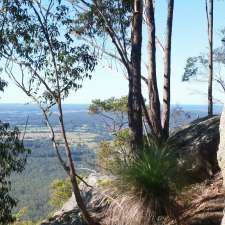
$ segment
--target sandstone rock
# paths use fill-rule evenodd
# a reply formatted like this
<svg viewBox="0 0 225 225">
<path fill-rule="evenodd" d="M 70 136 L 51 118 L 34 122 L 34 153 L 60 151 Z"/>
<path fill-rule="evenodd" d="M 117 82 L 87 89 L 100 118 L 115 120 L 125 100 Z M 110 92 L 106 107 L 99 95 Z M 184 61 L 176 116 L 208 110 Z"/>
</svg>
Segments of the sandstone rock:
<svg viewBox="0 0 225 225">
<path fill-rule="evenodd" d="M 92 213 L 98 213 L 98 216 L 101 217 L 102 208 L 106 208 L 107 202 L 104 202 L 105 198 L 102 194 L 102 190 L 101 186 L 98 185 L 98 182 L 102 180 L 109 179 L 109 177 L 107 176 L 96 173 L 93 173 L 88 176 L 85 180 L 90 187 L 81 182 L 82 183 L 78 186 L 80 187 L 81 194 L 89 212 Z M 70 199 L 64 204 L 62 208 L 58 211 L 50 218 L 42 222 L 40 225 L 85 225 L 85 223 L 82 217 L 82 215 L 78 207 L 73 194 Z"/>
<path fill-rule="evenodd" d="M 174 143 L 175 141 L 180 160 L 180 165 L 182 169 L 187 171 L 187 175 L 192 182 L 202 181 L 210 177 L 218 171 L 219 169 L 217 161 L 217 152 L 219 141 L 219 122 L 220 120 L 219 115 L 211 118 L 204 118 L 196 120 L 189 124 L 177 130 L 172 133 L 170 139 Z"/>
<path fill-rule="evenodd" d="M 221 117 L 220 126 L 220 140 L 219 149 L 217 155 L 219 165 L 222 173 L 223 179 L 223 184 L 225 187 L 225 107 L 224 109 Z M 225 217 L 224 215 L 221 225 L 225 225 Z"/>
<path fill-rule="evenodd" d="M 182 206 L 182 210 L 179 214 L 179 221 L 180 221 L 179 225 L 220 225 L 221 220 L 223 215 L 223 209 L 225 205 L 225 199 L 223 187 L 222 182 L 222 176 L 220 171 L 219 173 L 215 174 L 212 178 L 204 181 L 200 183 L 195 184 L 186 189 L 178 198 L 178 202 L 180 202 Z M 178 225 L 174 221 L 166 223 L 166 225 Z"/>
</svg>

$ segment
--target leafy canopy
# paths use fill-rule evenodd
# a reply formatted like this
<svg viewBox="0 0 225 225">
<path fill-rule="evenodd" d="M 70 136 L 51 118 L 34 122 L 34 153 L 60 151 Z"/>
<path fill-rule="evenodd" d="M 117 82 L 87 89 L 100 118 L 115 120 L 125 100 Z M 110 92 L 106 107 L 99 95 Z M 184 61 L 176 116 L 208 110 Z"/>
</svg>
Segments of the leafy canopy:
<svg viewBox="0 0 225 225">
<path fill-rule="evenodd" d="M 87 77 L 91 78 L 91 74 L 96 64 L 96 58 L 87 45 L 77 42 L 74 38 L 72 32 L 74 28 L 74 23 L 73 19 L 74 13 L 66 4 L 62 4 L 61 1 L 46 1 L 42 2 L 29 0 L 23 0 L 21 1 L 3 1 L 1 4 L 2 9 L 0 24 L 2 28 L 2 42 L 0 56 L 7 60 L 6 66 L 6 70 L 10 77 L 16 80 L 17 85 L 21 87 L 30 95 L 37 97 L 43 103 L 53 103 L 60 96 L 62 99 L 68 96 L 70 89 L 76 90 L 82 86 L 83 79 Z M 21 76 L 14 76 L 14 69 L 21 70 Z"/>
<path fill-rule="evenodd" d="M 127 33 L 129 32 L 131 17 L 132 5 L 131 0 L 113 0 L 115 1 L 107 0 L 88 1 L 80 0 L 73 0 L 73 4 L 75 8 L 79 9 L 86 9 L 84 10 L 77 10 L 76 19 L 76 26 L 74 31 L 80 35 L 84 35 L 90 37 L 105 37 L 106 33 L 116 34 L 120 41 L 124 41 L 124 45 L 129 45 L 130 41 L 127 37 Z"/>
<path fill-rule="evenodd" d="M 91 113 L 98 114 L 101 112 L 127 112 L 127 103 L 128 101 L 127 96 L 123 96 L 125 97 L 117 98 L 113 97 L 106 100 L 102 100 L 98 99 L 92 101 L 91 105 L 89 106 L 89 110 Z"/>
<path fill-rule="evenodd" d="M 26 161 L 29 150 L 24 147 L 23 142 L 20 138 L 20 133 L 18 128 L 11 129 L 9 124 L 0 122 L 0 157 L 1 155 L 0 162 L 0 225 L 4 225 L 13 220 L 12 212 L 12 208 L 16 206 L 16 201 L 10 194 L 11 187 L 10 176 L 13 173 L 18 173 L 22 172 L 25 166 Z"/>
<path fill-rule="evenodd" d="M 208 58 L 207 54 L 202 54 L 199 56 L 193 57 L 189 57 L 186 62 L 186 65 L 184 69 L 184 73 L 182 77 L 182 81 L 188 81 L 194 78 L 205 78 L 203 77 L 209 73 L 207 73 L 208 69 Z M 222 39 L 222 44 L 221 46 L 214 49 L 213 52 L 214 72 L 214 78 L 216 81 L 221 80 L 220 70 L 222 70 L 222 67 L 225 66 L 225 42 L 225 38 Z M 225 34 L 225 31 L 223 30 L 222 29 L 221 34 L 224 38 Z"/>
</svg>

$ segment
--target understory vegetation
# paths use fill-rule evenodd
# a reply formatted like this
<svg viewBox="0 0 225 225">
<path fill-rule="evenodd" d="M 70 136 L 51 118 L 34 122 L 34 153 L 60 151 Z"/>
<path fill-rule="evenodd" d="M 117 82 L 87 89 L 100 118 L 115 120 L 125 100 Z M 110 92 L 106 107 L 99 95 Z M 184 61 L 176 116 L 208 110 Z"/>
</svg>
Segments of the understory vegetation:
<svg viewBox="0 0 225 225">
<path fill-rule="evenodd" d="M 181 191 L 184 184 L 181 171 L 179 169 L 179 160 L 176 148 L 173 144 L 165 141 L 159 141 L 151 137 L 148 142 L 146 141 L 145 146 L 141 150 L 139 155 L 134 156 L 129 153 L 129 149 L 126 145 L 128 138 L 127 130 L 123 130 L 118 132 L 113 141 L 104 143 L 101 144 L 98 156 L 99 161 L 103 163 L 103 170 L 107 173 L 113 175 L 113 180 L 105 185 L 103 185 L 113 197 L 113 201 L 111 202 L 106 214 L 110 224 L 135 224 L 155 224 L 164 218 L 178 219 L 177 212 L 178 214 L 179 206 L 176 201 L 176 197 Z M 124 137 L 124 133 L 126 134 L 126 138 Z"/>
<path fill-rule="evenodd" d="M 58 179 L 53 181 L 50 186 L 50 197 L 49 204 L 55 208 L 53 209 L 58 209 L 71 197 L 72 193 L 72 188 L 71 183 L 69 179 L 70 178 L 67 178 L 62 180 Z"/>
</svg>

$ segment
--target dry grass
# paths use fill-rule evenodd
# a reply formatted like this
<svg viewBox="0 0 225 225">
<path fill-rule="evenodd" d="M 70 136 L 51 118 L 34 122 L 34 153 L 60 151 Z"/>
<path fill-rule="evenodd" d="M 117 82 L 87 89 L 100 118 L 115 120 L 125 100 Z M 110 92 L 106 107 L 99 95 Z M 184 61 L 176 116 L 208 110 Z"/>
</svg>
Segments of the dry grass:
<svg viewBox="0 0 225 225">
<path fill-rule="evenodd" d="M 109 203 L 107 208 L 104 214 L 104 219 L 100 222 L 105 225 L 149 225 L 162 224 L 159 219 L 164 220 L 169 215 L 173 220 L 177 220 L 178 205 L 172 201 L 162 202 L 163 199 L 165 201 L 165 197 L 154 197 L 150 198 L 149 195 L 145 195 L 132 192 L 120 193 L 114 188 L 109 188 L 101 194 L 104 195 L 105 199 Z"/>
</svg>

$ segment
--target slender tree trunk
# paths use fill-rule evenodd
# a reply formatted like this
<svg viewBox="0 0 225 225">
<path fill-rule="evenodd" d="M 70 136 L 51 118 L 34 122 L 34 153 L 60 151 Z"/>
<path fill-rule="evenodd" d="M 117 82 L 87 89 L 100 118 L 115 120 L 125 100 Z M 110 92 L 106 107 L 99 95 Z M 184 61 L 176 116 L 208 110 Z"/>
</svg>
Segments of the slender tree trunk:
<svg viewBox="0 0 225 225">
<path fill-rule="evenodd" d="M 61 99 L 59 99 L 57 103 L 58 105 L 59 115 L 59 119 L 61 127 L 61 130 L 63 138 L 65 144 L 65 148 L 68 162 L 69 168 L 69 173 L 72 185 L 73 193 L 74 193 L 77 204 L 82 213 L 84 217 L 84 218 L 89 225 L 99 225 L 99 223 L 95 221 L 94 220 L 90 215 L 88 212 L 81 195 L 78 184 L 76 176 L 76 173 L 74 163 L 72 157 L 71 150 L 67 139 L 64 122 L 63 114 L 62 110 Z"/>
<path fill-rule="evenodd" d="M 208 116 L 212 116 L 213 114 L 213 96 L 212 92 L 213 78 L 213 20 L 214 2 L 213 0 L 209 0 L 208 4 L 209 8 L 209 13 L 207 9 L 208 27 L 208 32 L 209 50 L 209 60 L 208 58 L 209 64 L 209 70 L 208 87 Z M 207 2 L 206 3 L 207 5 Z"/>
<path fill-rule="evenodd" d="M 154 135 L 159 138 L 162 136 L 161 116 L 160 107 L 160 103 L 158 91 L 156 72 L 156 57 L 155 28 L 154 7 L 154 1 L 152 0 L 146 0 L 145 10 L 146 14 L 146 18 L 148 34 L 148 53 L 149 57 L 148 62 L 148 75 L 149 73 L 148 81 L 149 103 L 149 113 Z"/>
<path fill-rule="evenodd" d="M 142 147 L 143 143 L 143 135 L 142 112 L 142 104 L 141 81 L 141 59 L 142 37 L 142 27 L 143 5 L 143 0 L 133 0 L 133 15 L 132 26 L 131 49 L 131 58 L 129 66 L 129 87 L 128 104 L 129 108 L 128 112 L 129 122 L 129 126 L 132 132 L 131 139 L 131 146 L 132 150 L 137 151 Z"/>
<path fill-rule="evenodd" d="M 171 50 L 172 34 L 173 20 L 174 0 L 168 0 L 168 9 L 167 22 L 166 35 L 166 39 L 164 53 L 164 80 L 163 99 L 163 106 L 162 119 L 163 137 L 168 139 L 169 135 L 169 131 L 170 111 L 170 88 L 171 68 Z"/>
</svg>

